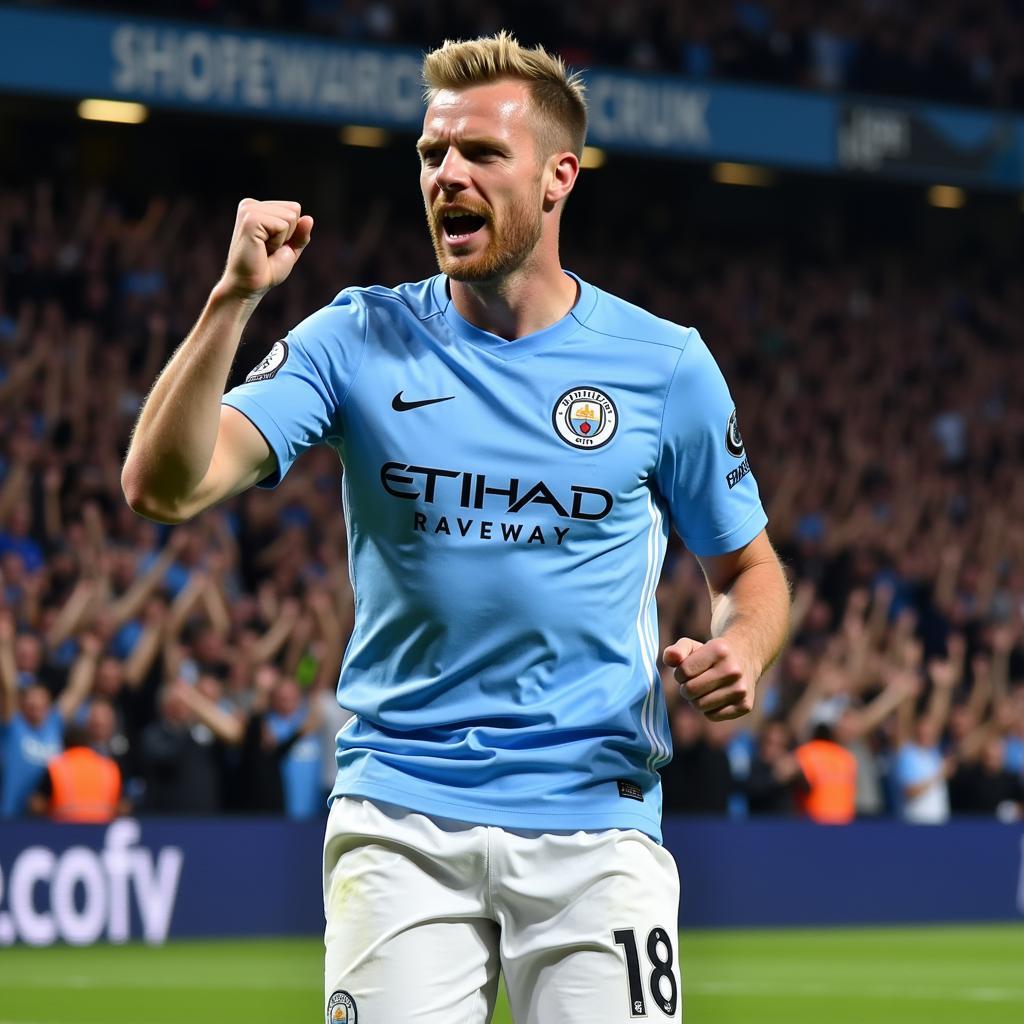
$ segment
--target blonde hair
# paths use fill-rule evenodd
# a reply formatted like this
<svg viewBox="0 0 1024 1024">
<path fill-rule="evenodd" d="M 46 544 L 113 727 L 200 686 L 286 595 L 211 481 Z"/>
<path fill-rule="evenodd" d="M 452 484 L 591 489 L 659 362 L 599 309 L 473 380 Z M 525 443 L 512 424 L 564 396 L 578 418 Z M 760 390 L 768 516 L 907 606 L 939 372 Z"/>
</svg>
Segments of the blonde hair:
<svg viewBox="0 0 1024 1024">
<path fill-rule="evenodd" d="M 538 120 L 538 141 L 545 156 L 563 149 L 571 151 L 579 158 L 582 154 L 587 125 L 585 86 L 579 73 L 570 71 L 560 57 L 550 53 L 540 46 L 529 48 L 523 46 L 507 31 L 503 30 L 496 35 L 464 41 L 446 40 L 443 45 L 425 55 L 423 63 L 425 98 L 429 104 L 441 89 L 459 90 L 504 79 L 520 80 L 527 83 Z"/>
</svg>

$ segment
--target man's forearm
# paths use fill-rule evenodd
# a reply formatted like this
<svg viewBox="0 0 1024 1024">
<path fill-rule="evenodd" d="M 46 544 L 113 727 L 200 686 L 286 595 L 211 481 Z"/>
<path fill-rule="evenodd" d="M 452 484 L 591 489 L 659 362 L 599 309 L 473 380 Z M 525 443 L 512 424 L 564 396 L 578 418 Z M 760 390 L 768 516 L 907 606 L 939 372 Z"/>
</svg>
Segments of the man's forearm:
<svg viewBox="0 0 1024 1024">
<path fill-rule="evenodd" d="M 725 637 L 746 654 L 755 677 L 760 677 L 779 654 L 787 638 L 790 603 L 789 588 L 778 560 L 771 558 L 752 564 L 739 573 L 728 588 L 713 599 L 711 631 L 713 637 Z"/>
<path fill-rule="evenodd" d="M 0 645 L 0 723 L 9 721 L 15 713 L 17 701 L 17 670 L 13 647 L 3 641 Z"/>
<path fill-rule="evenodd" d="M 218 435 L 221 401 L 243 330 L 254 309 L 257 301 L 241 299 L 215 287 L 194 328 L 162 371 L 141 410 L 122 473 L 122 485 L 129 504 L 141 511 L 173 508 L 193 493 L 208 470 Z"/>
</svg>

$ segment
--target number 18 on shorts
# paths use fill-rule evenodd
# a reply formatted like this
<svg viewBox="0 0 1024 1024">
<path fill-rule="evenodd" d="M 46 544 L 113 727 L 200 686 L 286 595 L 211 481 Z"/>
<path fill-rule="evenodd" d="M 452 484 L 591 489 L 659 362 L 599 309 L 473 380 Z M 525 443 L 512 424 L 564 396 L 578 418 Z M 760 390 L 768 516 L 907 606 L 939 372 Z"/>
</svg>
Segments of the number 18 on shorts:
<svg viewBox="0 0 1024 1024">
<path fill-rule="evenodd" d="M 626 967 L 630 1016 L 636 1018 L 648 1016 L 648 999 L 669 1018 L 675 1017 L 679 993 L 675 972 L 676 967 L 671 936 L 664 928 L 655 927 L 641 940 L 650 968 L 648 973 L 642 968 L 636 932 L 632 928 L 614 930 L 613 935 L 615 943 L 623 948 Z"/>
</svg>

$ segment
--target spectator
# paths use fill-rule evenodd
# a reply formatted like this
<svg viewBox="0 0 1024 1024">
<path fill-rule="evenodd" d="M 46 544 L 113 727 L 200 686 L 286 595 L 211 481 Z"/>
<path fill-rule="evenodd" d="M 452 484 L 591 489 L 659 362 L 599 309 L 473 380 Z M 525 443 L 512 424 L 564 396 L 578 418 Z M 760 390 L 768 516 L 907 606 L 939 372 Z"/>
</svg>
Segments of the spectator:
<svg viewBox="0 0 1024 1024">
<path fill-rule="evenodd" d="M 221 780 L 214 734 L 196 719 L 179 686 L 166 686 L 160 695 L 158 704 L 159 718 L 144 729 L 140 742 L 141 771 L 144 784 L 144 808 L 148 814 L 213 814 L 221 809 Z"/>
<path fill-rule="evenodd" d="M 289 818 L 300 819 L 313 817 L 321 810 L 319 780 L 321 758 L 315 702 L 308 708 L 297 683 L 290 679 L 282 679 L 271 693 L 270 708 L 264 719 L 263 730 L 278 745 L 286 748 L 281 765 L 284 784 L 285 810 Z"/>
<path fill-rule="evenodd" d="M 255 674 L 255 698 L 247 714 L 241 715 L 226 710 L 199 689 L 180 684 L 176 692 L 180 698 L 221 741 L 241 749 L 237 778 L 240 788 L 240 809 L 253 813 L 280 813 L 287 810 L 291 817 L 311 816 L 319 806 L 321 792 L 318 785 L 301 776 L 306 761 L 300 761 L 299 780 L 289 780 L 287 758 L 293 749 L 316 732 L 320 724 L 315 701 L 308 712 L 300 710 L 297 685 L 291 680 L 283 679 L 276 667 L 264 665 Z M 294 805 L 289 806 L 286 796 L 288 781 L 292 783 Z M 319 745 L 314 752 L 319 758 Z"/>
<path fill-rule="evenodd" d="M 806 787 L 798 792 L 797 800 L 800 811 L 812 821 L 822 824 L 847 824 L 854 819 L 856 811 L 856 792 L 857 762 L 854 756 L 836 741 L 833 729 L 825 723 L 819 723 L 813 731 L 811 740 L 799 746 L 796 751 L 796 758 Z"/>
<path fill-rule="evenodd" d="M 856 784 L 855 809 L 858 817 L 873 817 L 881 814 L 885 808 L 881 772 L 877 756 L 869 741 L 873 733 L 901 704 L 912 699 L 920 691 L 916 677 L 910 673 L 894 673 L 888 684 L 866 703 L 844 709 L 835 724 L 835 739 L 854 756 L 856 763 Z"/>
<path fill-rule="evenodd" d="M 991 736 L 984 744 L 980 757 L 976 762 L 959 765 L 949 782 L 950 805 L 954 813 L 976 815 L 999 816 L 1002 820 L 1015 821 L 1024 817 L 1024 779 L 1004 767 L 1005 747 L 1003 740 L 997 736 Z"/>
<path fill-rule="evenodd" d="M 959 681 L 959 668 L 953 660 L 943 662 L 936 659 L 929 663 L 928 670 L 933 689 L 927 710 L 914 721 L 911 713 L 903 717 L 912 719 L 911 727 L 903 726 L 903 733 L 913 735 L 899 745 L 894 771 L 901 804 L 901 813 L 904 820 L 915 824 L 938 824 L 947 820 L 950 812 L 947 781 L 954 770 L 953 759 L 944 757 L 938 744 L 949 714 L 952 691 Z"/>
<path fill-rule="evenodd" d="M 756 753 L 751 761 L 748 774 L 742 785 L 742 791 L 746 797 L 748 813 L 753 816 L 767 815 L 791 816 L 795 809 L 795 790 L 806 787 L 798 760 L 792 751 L 790 732 L 785 720 L 773 720 L 766 723 L 760 734 Z"/>
<path fill-rule="evenodd" d="M 18 693 L 14 654 L 13 622 L 9 616 L 0 614 L 0 763 L 2 767 L 2 787 L 0 791 L 0 818 L 10 818 L 25 814 L 29 799 L 45 772 L 47 763 L 62 751 L 65 724 L 70 720 L 92 685 L 99 645 L 95 638 L 88 638 L 71 671 L 68 683 L 54 704 L 46 687 L 32 681 Z"/>
<path fill-rule="evenodd" d="M 49 761 L 46 772 L 30 801 L 30 809 L 37 814 L 48 814 L 56 821 L 105 824 L 128 809 L 122 799 L 122 776 L 116 761 L 101 751 L 113 735 L 114 717 L 112 708 L 108 704 L 96 702 L 90 710 L 89 721 L 85 728 L 73 726 L 68 730 L 67 748 Z"/>
<path fill-rule="evenodd" d="M 44 564 L 44 555 L 40 545 L 31 537 L 31 508 L 27 502 L 18 502 L 11 511 L 6 529 L 0 530 L 0 558 L 12 551 L 19 557 L 25 572 L 30 575 L 36 573 Z"/>
</svg>

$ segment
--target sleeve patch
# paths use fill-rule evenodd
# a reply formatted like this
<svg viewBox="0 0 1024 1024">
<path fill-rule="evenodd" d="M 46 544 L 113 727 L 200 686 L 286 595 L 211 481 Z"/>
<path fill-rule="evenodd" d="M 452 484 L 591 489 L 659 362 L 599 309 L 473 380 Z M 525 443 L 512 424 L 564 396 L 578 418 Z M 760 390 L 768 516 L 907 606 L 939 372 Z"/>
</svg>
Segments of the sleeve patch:
<svg viewBox="0 0 1024 1024">
<path fill-rule="evenodd" d="M 289 348 L 287 342 L 283 339 L 276 342 L 267 354 L 250 372 L 245 379 L 245 383 L 250 383 L 269 380 L 274 378 L 289 356 Z"/>
<path fill-rule="evenodd" d="M 737 414 L 735 407 L 729 418 L 726 434 L 726 447 L 730 455 L 736 458 L 741 458 L 744 454 L 744 444 L 739 430 Z"/>
<path fill-rule="evenodd" d="M 750 471 L 749 459 L 745 457 L 741 463 L 727 474 L 726 479 L 730 490 L 738 484 Z"/>
</svg>

